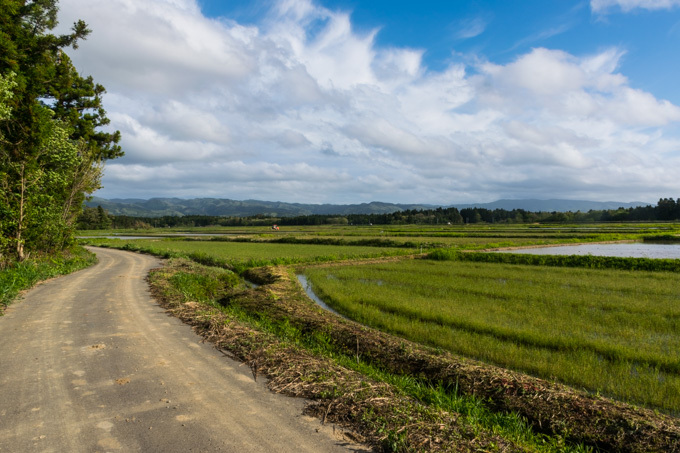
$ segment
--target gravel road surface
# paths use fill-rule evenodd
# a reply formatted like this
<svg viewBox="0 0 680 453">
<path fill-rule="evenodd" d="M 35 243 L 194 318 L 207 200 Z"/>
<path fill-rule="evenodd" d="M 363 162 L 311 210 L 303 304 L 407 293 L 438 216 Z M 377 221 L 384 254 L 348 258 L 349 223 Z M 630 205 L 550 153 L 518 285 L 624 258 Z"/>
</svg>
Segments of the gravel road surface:
<svg viewBox="0 0 680 453">
<path fill-rule="evenodd" d="M 303 452 L 368 451 L 343 439 L 339 431 L 301 414 L 304 402 L 270 393 L 258 379 L 256 383 L 247 367 L 226 357 L 175 318 L 169 316 L 150 298 L 145 277 L 149 269 L 161 265 L 154 257 L 107 249 L 95 249 L 100 261 L 96 266 L 39 285 L 8 309 L 5 316 L 0 317 L 0 452 L 214 452 Z"/>
</svg>

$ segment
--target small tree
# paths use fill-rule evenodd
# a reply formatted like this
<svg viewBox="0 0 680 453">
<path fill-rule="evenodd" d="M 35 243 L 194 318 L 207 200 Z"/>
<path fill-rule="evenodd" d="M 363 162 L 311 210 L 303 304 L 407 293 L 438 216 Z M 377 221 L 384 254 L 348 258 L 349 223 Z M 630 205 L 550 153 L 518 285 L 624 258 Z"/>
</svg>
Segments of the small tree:
<svg viewBox="0 0 680 453">
<path fill-rule="evenodd" d="M 101 205 L 97 205 L 97 211 L 98 223 L 99 229 L 107 229 L 111 227 L 112 222 L 105 210 L 103 209 Z"/>
</svg>

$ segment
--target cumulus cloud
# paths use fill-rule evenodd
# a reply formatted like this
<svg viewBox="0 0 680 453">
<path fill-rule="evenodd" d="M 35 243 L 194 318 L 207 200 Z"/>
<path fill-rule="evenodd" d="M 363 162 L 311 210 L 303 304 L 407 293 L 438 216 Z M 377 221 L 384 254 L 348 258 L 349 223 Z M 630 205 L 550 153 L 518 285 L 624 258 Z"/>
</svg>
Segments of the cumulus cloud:
<svg viewBox="0 0 680 453">
<path fill-rule="evenodd" d="M 669 9 L 680 6 L 680 0 L 590 0 L 591 8 L 593 12 L 600 13 L 606 12 L 613 8 L 617 7 L 626 12 L 636 9 L 658 10 Z"/>
<path fill-rule="evenodd" d="M 378 29 L 357 34 L 348 12 L 330 11 L 308 0 L 279 0 L 259 24 L 246 26 L 226 18 L 204 18 L 195 0 L 61 0 L 61 18 L 66 25 L 81 17 L 94 29 L 92 35 L 72 56 L 79 70 L 108 87 L 105 103 L 114 127 L 123 133 L 124 158 L 108 163 L 101 197 L 205 196 L 324 203 L 350 203 L 370 201 L 449 203 L 517 197 L 562 198 L 652 199 L 680 188 L 673 170 L 680 164 L 678 129 L 680 108 L 633 86 L 617 69 L 626 52 L 614 47 L 589 55 L 575 55 L 555 49 L 536 48 L 504 64 L 479 59 L 472 62 L 455 61 L 438 72 L 424 66 L 421 49 L 379 47 L 375 39 Z"/>
</svg>

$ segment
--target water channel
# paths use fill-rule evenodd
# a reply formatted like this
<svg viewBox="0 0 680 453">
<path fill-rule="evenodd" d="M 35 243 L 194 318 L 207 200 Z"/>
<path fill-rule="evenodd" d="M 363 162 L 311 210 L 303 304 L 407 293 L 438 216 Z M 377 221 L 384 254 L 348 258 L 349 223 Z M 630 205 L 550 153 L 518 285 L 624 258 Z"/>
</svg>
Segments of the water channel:
<svg viewBox="0 0 680 453">
<path fill-rule="evenodd" d="M 350 319 L 339 313 L 333 309 L 324 302 L 314 293 L 312 288 L 305 275 L 300 274 L 295 275 L 301 284 L 305 291 L 308 297 L 314 301 L 318 305 L 322 308 L 328 311 L 344 318 Z"/>
</svg>

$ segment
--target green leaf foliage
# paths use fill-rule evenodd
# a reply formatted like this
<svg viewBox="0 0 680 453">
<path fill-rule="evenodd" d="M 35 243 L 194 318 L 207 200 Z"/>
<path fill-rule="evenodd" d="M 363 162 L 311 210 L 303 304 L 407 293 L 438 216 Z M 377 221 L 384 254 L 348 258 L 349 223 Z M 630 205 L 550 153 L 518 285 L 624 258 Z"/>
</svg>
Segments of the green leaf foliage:
<svg viewBox="0 0 680 453">
<path fill-rule="evenodd" d="M 105 90 L 90 77 L 81 77 L 64 51 L 68 47 L 77 48 L 77 43 L 91 32 L 83 21 L 77 21 L 67 35 L 55 35 L 49 32 L 57 26 L 57 0 L 37 0 L 29 2 L 14 0 L 0 0 L 0 261 L 22 260 L 31 253 L 56 252 L 73 242 L 73 227 L 86 196 L 100 187 L 102 161 L 122 156 L 119 133 L 101 132 L 99 128 L 110 123 L 100 101 Z"/>
</svg>

